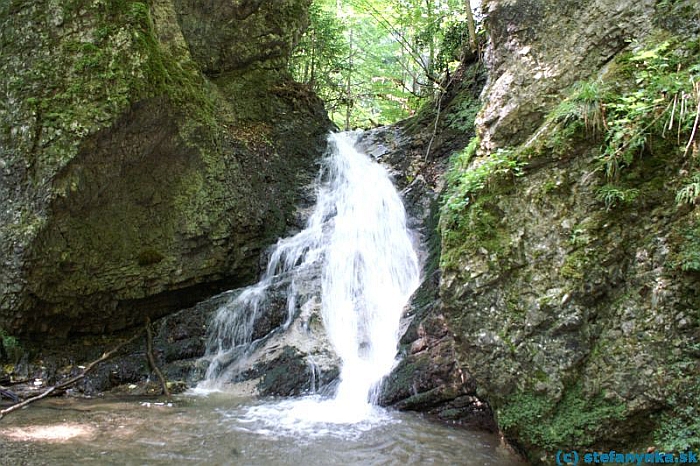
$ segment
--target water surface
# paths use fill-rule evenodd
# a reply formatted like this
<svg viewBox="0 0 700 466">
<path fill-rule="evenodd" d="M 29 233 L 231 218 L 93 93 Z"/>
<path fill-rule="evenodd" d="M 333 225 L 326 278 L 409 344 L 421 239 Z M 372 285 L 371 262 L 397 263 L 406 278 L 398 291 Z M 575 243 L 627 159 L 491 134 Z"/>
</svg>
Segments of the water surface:
<svg viewBox="0 0 700 466">
<path fill-rule="evenodd" d="M 234 398 L 226 393 L 204 396 L 179 396 L 170 404 L 141 400 L 108 398 L 91 400 L 53 399 L 37 403 L 26 409 L 13 413 L 0 421 L 0 464 L 60 465 L 89 464 L 142 465 L 298 465 L 318 466 L 333 465 L 510 465 L 521 464 L 501 447 L 496 436 L 430 421 L 416 414 L 388 411 L 379 409 L 360 423 L 325 422 L 323 418 L 295 422 L 295 410 L 306 411 L 324 405 L 316 400 L 268 401 Z"/>
</svg>

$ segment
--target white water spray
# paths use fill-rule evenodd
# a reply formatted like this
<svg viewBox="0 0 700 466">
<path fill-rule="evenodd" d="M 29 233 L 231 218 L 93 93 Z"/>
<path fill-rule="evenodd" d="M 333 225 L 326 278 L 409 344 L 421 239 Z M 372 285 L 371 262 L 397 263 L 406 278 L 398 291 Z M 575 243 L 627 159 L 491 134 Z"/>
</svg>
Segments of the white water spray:
<svg viewBox="0 0 700 466">
<path fill-rule="evenodd" d="M 265 306 L 268 291 L 283 281 L 287 282 L 288 316 L 286 326 L 292 321 L 297 295 L 296 290 L 299 283 L 315 280 L 320 289 L 323 323 L 329 339 L 342 362 L 340 380 L 335 398 L 313 414 L 307 405 L 301 410 L 318 421 L 333 422 L 354 422 L 366 418 L 376 400 L 378 385 L 395 364 L 401 315 L 411 295 L 419 283 L 419 264 L 406 223 L 404 207 L 385 169 L 355 148 L 355 134 L 342 133 L 330 135 L 331 153 L 325 161 L 319 186 L 317 204 L 306 228 L 295 236 L 280 241 L 273 252 L 265 274 L 259 283 L 243 291 L 235 300 L 220 309 L 215 320 L 208 353 L 212 359 L 205 384 L 211 387 L 220 379 L 231 375 L 226 368 L 237 349 L 250 343 L 253 323 L 257 315 Z"/>
</svg>

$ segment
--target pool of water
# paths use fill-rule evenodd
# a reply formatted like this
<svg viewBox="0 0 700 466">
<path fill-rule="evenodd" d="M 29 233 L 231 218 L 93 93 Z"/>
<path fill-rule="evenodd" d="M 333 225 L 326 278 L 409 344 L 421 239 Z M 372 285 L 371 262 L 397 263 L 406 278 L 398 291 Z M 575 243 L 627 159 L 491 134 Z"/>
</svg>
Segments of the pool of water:
<svg viewBox="0 0 700 466">
<path fill-rule="evenodd" d="M 313 398 L 283 401 L 242 399 L 223 393 L 215 393 L 204 396 L 181 395 L 166 403 L 144 400 L 106 398 L 89 400 L 53 399 L 36 403 L 0 420 L 0 464 L 61 465 L 89 464 L 152 465 L 206 464 L 211 465 L 296 465 L 300 466 L 329 465 L 497 465 L 502 466 L 522 464 L 501 446 L 497 436 L 434 422 L 412 413 L 402 413 L 375 408 L 359 422 L 331 419 L 325 415 L 333 406 Z"/>
</svg>

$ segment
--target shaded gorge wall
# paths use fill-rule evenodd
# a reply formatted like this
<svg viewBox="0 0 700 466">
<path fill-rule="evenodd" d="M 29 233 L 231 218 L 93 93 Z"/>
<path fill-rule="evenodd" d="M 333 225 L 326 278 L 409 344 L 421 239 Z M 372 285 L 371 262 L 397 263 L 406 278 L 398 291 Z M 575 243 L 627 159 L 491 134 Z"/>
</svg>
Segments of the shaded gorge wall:
<svg viewBox="0 0 700 466">
<path fill-rule="evenodd" d="M 112 331 L 142 323 L 145 316 L 158 317 L 233 285 L 248 283 L 256 277 L 260 250 L 295 223 L 294 211 L 302 196 L 300 187 L 309 184 L 316 172 L 314 161 L 324 151 L 326 133 L 330 126 L 320 100 L 291 81 L 285 70 L 285 60 L 305 24 L 309 0 L 273 2 L 210 2 L 205 6 L 188 2 L 80 1 L 17 1 L 4 2 L 0 10 L 0 87 L 6 95 L 0 107 L 0 198 L 4 207 L 0 213 L 0 327 L 12 334 L 59 335 Z M 262 34 L 268 41 L 254 39 Z"/>
<path fill-rule="evenodd" d="M 426 279 L 414 298 L 401 348 L 402 360 L 386 382 L 383 402 L 400 408 L 430 412 L 444 419 L 500 429 L 506 440 L 534 464 L 554 464 L 557 449 L 588 451 L 646 451 L 648 447 L 672 452 L 698 447 L 700 307 L 698 264 L 698 142 L 692 135 L 700 97 L 697 93 L 700 13 L 694 2 L 505 2 L 484 2 L 485 28 L 489 38 L 483 60 L 485 87 L 468 88 L 475 74 L 465 73 L 444 97 L 434 136 L 436 113 L 428 108 L 414 118 L 376 135 L 387 148 L 383 157 L 397 169 L 397 180 L 426 243 Z M 689 110 L 680 116 L 677 105 L 685 98 Z M 431 138 L 437 145 L 425 156 Z"/>
<path fill-rule="evenodd" d="M 476 123 L 477 140 L 454 159 L 440 213 L 441 255 L 440 308 L 454 337 L 457 358 L 472 378 L 479 398 L 488 402 L 506 439 L 534 463 L 553 464 L 556 449 L 643 451 L 650 447 L 669 451 L 700 447 L 697 422 L 700 373 L 700 278 L 697 265 L 699 216 L 693 182 L 699 170 L 697 141 L 691 141 L 699 96 L 693 83 L 698 81 L 700 13 L 695 2 L 521 2 L 489 1 L 484 4 L 489 42 L 485 62 L 489 74 Z M 681 116 L 671 110 L 680 99 L 688 99 L 691 110 Z"/>
</svg>

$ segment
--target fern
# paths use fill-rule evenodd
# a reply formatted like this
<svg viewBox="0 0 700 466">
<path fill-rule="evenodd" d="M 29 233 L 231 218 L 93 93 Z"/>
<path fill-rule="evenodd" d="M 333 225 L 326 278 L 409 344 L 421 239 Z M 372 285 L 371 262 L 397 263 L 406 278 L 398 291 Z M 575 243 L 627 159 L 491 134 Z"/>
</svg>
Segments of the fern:
<svg viewBox="0 0 700 466">
<path fill-rule="evenodd" d="M 629 204 L 638 196 L 639 192 L 637 189 L 626 189 L 610 184 L 606 184 L 598 189 L 596 197 L 597 200 L 604 203 L 607 212 L 620 204 Z"/>
<path fill-rule="evenodd" d="M 685 204 L 696 204 L 700 198 L 700 172 L 698 172 L 690 179 L 690 183 L 685 186 L 678 191 L 676 197 L 676 201 L 678 205 Z"/>
</svg>

